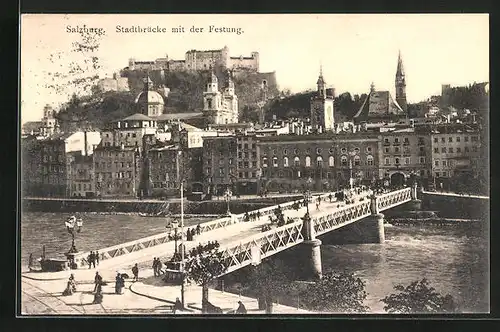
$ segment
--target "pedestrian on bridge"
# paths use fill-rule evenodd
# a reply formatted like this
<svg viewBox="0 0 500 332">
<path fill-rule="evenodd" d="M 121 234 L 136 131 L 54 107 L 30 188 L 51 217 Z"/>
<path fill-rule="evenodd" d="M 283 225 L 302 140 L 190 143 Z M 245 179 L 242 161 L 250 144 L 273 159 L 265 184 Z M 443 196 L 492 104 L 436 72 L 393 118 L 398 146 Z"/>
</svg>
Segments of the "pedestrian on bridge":
<svg viewBox="0 0 500 332">
<path fill-rule="evenodd" d="M 243 303 L 240 301 L 238 301 L 239 306 L 238 307 L 235 312 L 237 314 L 246 314 L 247 312 L 247 310 Z"/>
<path fill-rule="evenodd" d="M 139 270 L 137 262 L 132 269 L 132 272 L 134 276 L 133 281 L 138 281 L 138 278 Z"/>
<path fill-rule="evenodd" d="M 99 264 L 99 258 L 100 260 L 99 256 L 99 252 L 97 250 L 95 253 L 95 260 L 97 264 L 98 266 Z"/>
<path fill-rule="evenodd" d="M 196 234 L 199 235 L 201 234 L 201 228 L 199 223 L 196 228 Z"/>
<path fill-rule="evenodd" d="M 158 258 L 154 257 L 152 267 L 154 273 L 154 277 L 157 277 L 158 275 L 157 271 L 158 265 L 157 259 Z"/>
<path fill-rule="evenodd" d="M 96 274 L 94 280 L 95 285 L 94 292 L 96 292 L 99 286 L 100 287 L 102 283 L 102 276 L 99 275 L 99 272 L 96 272 Z"/>
<path fill-rule="evenodd" d="M 332 202 L 332 194 L 330 193 L 328 197 L 330 202 L 331 204 Z"/>
</svg>

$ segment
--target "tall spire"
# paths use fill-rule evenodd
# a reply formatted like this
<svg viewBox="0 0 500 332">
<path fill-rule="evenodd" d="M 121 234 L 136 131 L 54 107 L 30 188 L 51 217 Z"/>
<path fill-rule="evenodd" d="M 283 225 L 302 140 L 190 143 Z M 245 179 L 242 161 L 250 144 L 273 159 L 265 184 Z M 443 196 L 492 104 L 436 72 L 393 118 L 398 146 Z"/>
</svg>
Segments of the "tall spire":
<svg viewBox="0 0 500 332">
<path fill-rule="evenodd" d="M 373 81 L 370 86 L 370 92 L 375 92 L 375 86 Z"/>
<path fill-rule="evenodd" d="M 323 76 L 322 69 L 322 64 L 320 64 L 320 69 L 319 76 L 317 82 L 318 85 L 324 85 L 325 83 Z"/>
<path fill-rule="evenodd" d="M 396 75 L 403 76 L 405 75 L 404 70 L 403 62 L 402 59 L 401 55 L 401 51 L 399 49 L 398 55 L 398 59 L 397 70 Z"/>
</svg>

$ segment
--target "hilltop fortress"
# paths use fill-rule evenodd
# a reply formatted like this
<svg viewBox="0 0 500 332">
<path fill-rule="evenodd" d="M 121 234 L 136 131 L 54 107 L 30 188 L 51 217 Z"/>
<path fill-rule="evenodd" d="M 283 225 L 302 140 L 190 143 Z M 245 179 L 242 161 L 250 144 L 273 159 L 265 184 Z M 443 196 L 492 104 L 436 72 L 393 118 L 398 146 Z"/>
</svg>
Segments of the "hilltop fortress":
<svg viewBox="0 0 500 332">
<path fill-rule="evenodd" d="M 152 61 L 137 61 L 134 59 L 129 59 L 129 66 L 124 69 L 133 70 L 157 70 L 180 71 L 186 71 L 209 70 L 214 66 L 219 66 L 233 71 L 244 70 L 259 72 L 259 52 L 251 52 L 250 57 L 239 56 L 235 57 L 230 56 L 228 47 L 224 45 L 224 48 L 216 50 L 190 50 L 186 52 L 184 60 L 177 60 L 169 59 L 168 54 L 163 58 L 158 58 Z"/>
</svg>

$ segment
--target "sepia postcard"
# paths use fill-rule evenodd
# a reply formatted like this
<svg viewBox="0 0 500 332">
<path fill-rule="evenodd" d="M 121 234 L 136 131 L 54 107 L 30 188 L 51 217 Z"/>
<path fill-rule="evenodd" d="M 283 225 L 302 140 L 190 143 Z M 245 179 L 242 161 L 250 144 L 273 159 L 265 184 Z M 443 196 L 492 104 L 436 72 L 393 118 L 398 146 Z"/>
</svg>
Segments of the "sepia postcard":
<svg viewBox="0 0 500 332">
<path fill-rule="evenodd" d="M 18 223 L 18 317 L 111 315 L 178 316 L 224 316 L 390 314 L 490 313 L 489 160 L 489 15 L 483 14 L 22 14 L 20 22 L 20 165 L 21 217 Z"/>
</svg>

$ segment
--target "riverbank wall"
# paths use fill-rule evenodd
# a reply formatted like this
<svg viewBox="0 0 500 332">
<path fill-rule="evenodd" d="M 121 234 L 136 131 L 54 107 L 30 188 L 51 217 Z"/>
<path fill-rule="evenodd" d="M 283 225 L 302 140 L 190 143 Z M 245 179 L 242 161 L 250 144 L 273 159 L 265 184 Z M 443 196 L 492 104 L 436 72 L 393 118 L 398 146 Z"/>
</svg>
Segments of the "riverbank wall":
<svg viewBox="0 0 500 332">
<path fill-rule="evenodd" d="M 22 210 L 28 212 L 58 212 L 69 213 L 76 212 L 117 213 L 139 213 L 154 214 L 164 212 L 174 215 L 181 213 L 181 206 L 180 201 L 171 202 L 159 201 L 146 201 L 92 200 L 27 198 L 22 198 Z M 242 199 L 228 202 L 231 213 L 238 214 L 259 209 L 270 206 L 284 203 L 302 198 L 302 196 L 285 196 L 281 197 Z M 184 201 L 184 213 L 194 215 L 214 214 L 219 215 L 227 212 L 227 202 L 222 200 L 212 200 L 208 201 Z"/>
</svg>

